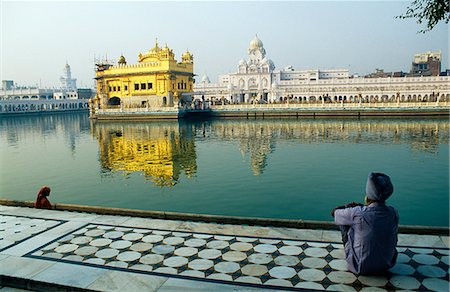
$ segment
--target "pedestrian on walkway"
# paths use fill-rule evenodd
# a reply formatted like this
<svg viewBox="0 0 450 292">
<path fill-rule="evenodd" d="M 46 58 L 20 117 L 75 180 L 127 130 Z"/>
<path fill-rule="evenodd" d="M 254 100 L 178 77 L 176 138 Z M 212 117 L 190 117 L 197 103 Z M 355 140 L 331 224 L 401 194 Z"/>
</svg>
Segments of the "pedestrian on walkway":
<svg viewBox="0 0 450 292">
<path fill-rule="evenodd" d="M 386 205 L 385 201 L 390 197 L 393 192 L 393 186 L 390 179 L 387 175 L 380 173 L 370 173 L 367 180 L 366 189 L 365 205 L 353 202 L 344 206 L 340 206 L 333 209 L 331 213 L 335 222 L 340 228 L 344 245 L 347 264 L 349 270 L 356 274 L 371 275 L 384 273 L 394 265 L 398 254 L 396 249 L 399 217 L 396 209 L 390 206 Z"/>
<path fill-rule="evenodd" d="M 36 201 L 34 205 L 35 208 L 46 209 L 52 209 L 52 206 L 47 198 L 50 194 L 51 189 L 47 186 L 43 186 L 39 191 L 37 195 Z"/>
</svg>

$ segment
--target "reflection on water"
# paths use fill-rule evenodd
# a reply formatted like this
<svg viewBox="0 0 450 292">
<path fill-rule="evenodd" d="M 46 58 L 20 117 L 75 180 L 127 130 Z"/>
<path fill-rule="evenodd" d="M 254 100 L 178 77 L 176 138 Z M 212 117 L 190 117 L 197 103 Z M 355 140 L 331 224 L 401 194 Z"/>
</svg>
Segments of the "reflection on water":
<svg viewBox="0 0 450 292">
<path fill-rule="evenodd" d="M 182 171 L 189 177 L 195 175 L 197 167 L 196 160 L 195 145 L 191 127 L 175 122 L 168 122 L 166 123 L 160 123 L 156 125 L 151 123 L 93 123 L 92 132 L 98 139 L 100 146 L 100 161 L 103 171 L 108 172 L 112 171 L 139 172 L 143 172 L 146 178 L 153 182 L 156 186 L 172 186 L 176 184 Z"/>
<path fill-rule="evenodd" d="M 450 127 L 447 118 L 350 119 L 346 118 L 324 119 L 287 119 L 227 120 L 155 122 L 90 122 L 87 113 L 0 117 L 0 197 L 15 200 L 33 200 L 37 189 L 44 184 L 52 186 L 52 202 L 138 209 L 240 216 L 319 220 L 330 220 L 329 210 L 350 201 L 362 200 L 367 172 L 382 171 L 388 173 L 394 181 L 395 193 L 389 202 L 399 208 L 401 224 L 435 225 L 448 226 L 449 182 L 448 148 Z"/>
<path fill-rule="evenodd" d="M 17 147 L 20 143 L 30 139 L 37 141 L 44 139 L 50 139 L 59 136 L 65 137 L 67 146 L 68 146 L 73 154 L 76 150 L 76 143 L 81 134 L 89 132 L 90 124 L 88 115 L 85 113 L 57 113 L 53 114 L 33 114 L 21 116 L 0 117 L 0 135 L 6 138 L 7 145 L 10 147 Z"/>
<path fill-rule="evenodd" d="M 99 141 L 101 166 L 104 171 L 144 172 L 145 177 L 159 186 L 172 186 L 177 183 L 182 171 L 190 178 L 195 175 L 197 170 L 195 140 L 208 140 L 209 143 L 231 141 L 236 142 L 243 157 L 249 155 L 252 172 L 256 176 L 261 175 L 268 166 L 268 156 L 276 150 L 276 143 L 287 142 L 305 144 L 324 143 L 371 144 L 408 144 L 413 151 L 417 151 L 438 154 L 440 144 L 449 144 L 449 123 L 444 119 L 430 119 L 426 120 L 412 119 L 373 119 L 369 120 L 343 119 L 311 119 L 299 120 L 291 119 L 279 120 L 268 120 L 221 120 L 186 122 L 150 122 L 126 123 L 94 122 L 91 131 Z"/>
</svg>

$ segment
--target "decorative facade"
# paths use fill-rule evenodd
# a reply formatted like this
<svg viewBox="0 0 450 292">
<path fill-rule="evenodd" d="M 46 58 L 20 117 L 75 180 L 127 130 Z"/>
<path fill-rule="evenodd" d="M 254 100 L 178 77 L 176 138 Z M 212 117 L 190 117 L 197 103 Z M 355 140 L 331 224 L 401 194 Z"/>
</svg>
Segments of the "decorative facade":
<svg viewBox="0 0 450 292">
<path fill-rule="evenodd" d="M 219 76 L 217 83 L 211 83 L 206 75 L 201 80 L 195 84 L 195 105 L 203 107 L 208 104 L 230 104 L 249 103 L 253 104 L 282 103 L 310 103 L 318 102 L 322 103 L 345 102 L 390 102 L 413 101 L 450 101 L 450 76 L 436 76 L 369 78 L 350 76 L 347 69 L 327 70 L 294 70 L 292 66 L 288 66 L 281 70 L 277 70 L 273 62 L 266 57 L 266 52 L 260 39 L 256 36 L 250 43 L 248 51 L 248 60 L 239 61 L 236 73 Z M 435 59 L 441 56 L 432 55 Z"/>
<path fill-rule="evenodd" d="M 182 54 L 181 62 L 175 61 L 173 50 L 166 45 L 160 48 L 156 40 L 154 47 L 145 53 L 138 54 L 138 64 L 128 65 L 124 56 L 120 57 L 117 65 L 102 63 L 96 64 L 97 95 L 96 100 L 98 107 L 105 108 L 109 106 L 134 107 L 146 107 L 151 108 L 179 106 L 183 104 L 191 99 L 193 88 L 193 55 L 188 51 Z"/>
<path fill-rule="evenodd" d="M 262 41 L 257 36 L 250 42 L 248 50 L 248 60 L 241 59 L 238 64 L 236 73 L 219 76 L 219 82 L 215 84 L 210 83 L 208 76 L 203 76 L 201 82 L 195 84 L 196 97 L 202 98 L 208 100 L 214 99 L 219 100 L 225 100 L 231 103 L 268 103 L 277 101 L 281 93 L 278 89 L 280 84 L 296 80 L 304 80 L 313 81 L 323 79 L 338 78 L 336 79 L 348 78 L 349 74 L 347 69 L 329 70 L 295 70 L 292 66 L 288 66 L 281 70 L 277 70 L 273 61 L 267 57 Z"/>
</svg>

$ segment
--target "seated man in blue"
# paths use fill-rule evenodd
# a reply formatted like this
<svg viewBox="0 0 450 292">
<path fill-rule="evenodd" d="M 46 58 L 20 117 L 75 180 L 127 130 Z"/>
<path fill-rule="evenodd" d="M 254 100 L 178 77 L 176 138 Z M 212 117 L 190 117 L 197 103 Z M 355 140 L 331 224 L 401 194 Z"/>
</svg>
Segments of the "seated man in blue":
<svg viewBox="0 0 450 292">
<path fill-rule="evenodd" d="M 399 216 L 396 209 L 385 204 L 386 199 L 390 197 L 393 192 L 393 186 L 388 176 L 381 173 L 371 173 L 368 177 L 366 188 L 365 206 L 354 202 L 344 206 L 336 207 L 332 212 L 335 222 L 340 228 L 344 245 L 347 264 L 349 270 L 356 274 L 377 274 L 384 273 L 395 264 L 397 256 L 397 249 L 396 251 Z"/>
</svg>

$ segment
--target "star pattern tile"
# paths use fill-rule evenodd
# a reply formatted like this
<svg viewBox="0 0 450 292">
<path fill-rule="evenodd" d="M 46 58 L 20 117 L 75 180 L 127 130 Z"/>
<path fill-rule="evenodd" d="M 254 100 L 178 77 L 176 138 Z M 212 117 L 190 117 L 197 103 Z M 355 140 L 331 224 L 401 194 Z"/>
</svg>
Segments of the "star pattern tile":
<svg viewBox="0 0 450 292">
<path fill-rule="evenodd" d="M 407 290 L 438 290 L 449 283 L 448 250 L 444 249 L 399 247 L 398 262 L 387 275 L 378 277 L 358 276 L 348 271 L 345 264 L 343 246 L 335 243 L 288 240 L 279 240 L 266 238 L 220 235 L 147 229 L 140 229 L 90 224 L 28 254 L 27 256 L 74 263 L 94 265 L 123 270 L 208 281 L 215 281 L 260 287 L 287 287 L 291 290 L 315 289 L 322 290 L 342 289 L 359 291 L 374 288 L 378 291 Z"/>
</svg>

